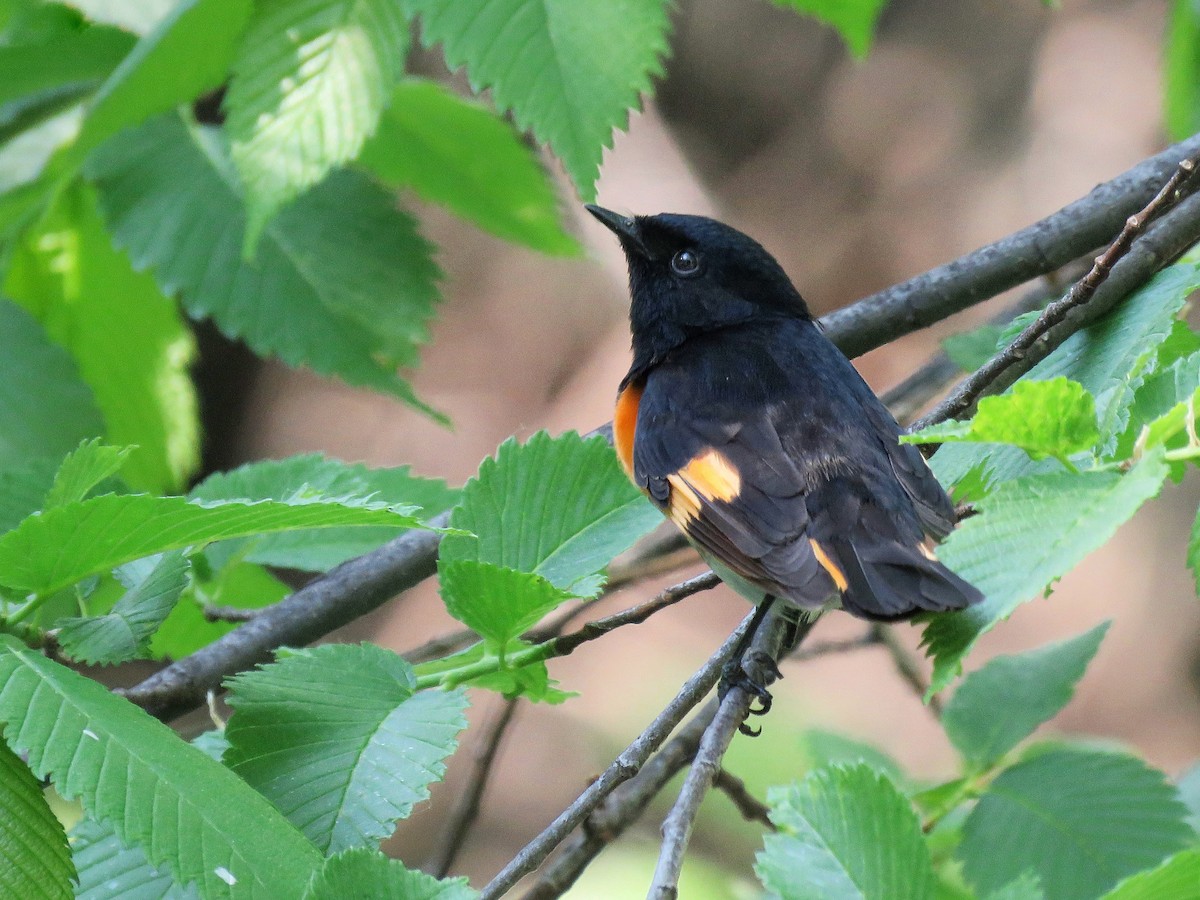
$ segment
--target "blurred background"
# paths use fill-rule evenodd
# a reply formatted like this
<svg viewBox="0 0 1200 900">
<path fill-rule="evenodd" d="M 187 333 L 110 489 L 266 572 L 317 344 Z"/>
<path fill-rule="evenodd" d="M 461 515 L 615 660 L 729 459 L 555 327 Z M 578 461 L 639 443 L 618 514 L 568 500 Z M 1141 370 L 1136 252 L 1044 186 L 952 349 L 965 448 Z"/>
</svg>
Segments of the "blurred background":
<svg viewBox="0 0 1200 900">
<path fill-rule="evenodd" d="M 716 216 L 753 235 L 778 257 L 816 313 L 826 312 L 937 265 L 1039 219 L 1162 147 L 1160 58 L 1167 4 L 1162 0 L 1077 0 L 1052 10 L 1036 0 L 893 0 L 884 11 L 874 49 L 865 61 L 853 61 L 832 30 L 759 0 L 679 0 L 667 77 L 605 158 L 598 202 L 626 213 L 697 212 Z M 439 244 L 446 297 L 415 383 L 420 396 L 453 418 L 450 431 L 385 398 L 253 359 L 207 334 L 203 364 L 209 467 L 315 450 L 376 465 L 402 465 L 461 484 L 508 435 L 590 429 L 610 419 L 615 389 L 628 364 L 625 274 L 615 241 L 585 215 L 563 180 L 564 211 L 587 249 L 583 259 L 550 259 L 497 241 L 431 207 L 419 209 L 425 232 Z M 1109 617 L 1115 622 L 1074 700 L 1043 733 L 1069 732 L 1132 745 L 1152 763 L 1175 775 L 1200 756 L 1200 613 L 1184 557 L 1200 485 L 1195 478 L 1169 490 L 1059 585 L 1051 601 L 1029 603 L 982 641 L 968 664 L 1078 634 Z M 504 742 L 478 821 L 454 870 L 480 885 L 572 800 L 641 729 L 746 614 L 745 603 L 722 587 L 551 663 L 551 674 L 579 696 L 558 707 L 522 705 Z M 899 677 L 885 651 L 875 648 L 786 666 L 761 738 L 736 740 L 727 765 L 757 793 L 803 774 L 828 731 L 877 745 L 917 778 L 945 778 L 954 771 L 954 755 L 928 709 Z M 683 897 L 752 896 L 751 868 L 761 829 L 743 823 L 723 795 L 708 798 L 683 881 Z M 584 876 L 571 897 L 641 897 L 656 854 L 664 801 Z M 428 583 L 342 634 L 406 650 L 455 627 Z M 473 728 L 432 801 L 402 826 L 392 848 L 415 866 L 435 847 L 473 757 Z M 879 393 L 897 383 L 937 349 L 938 338 L 984 319 L 1000 300 L 855 361 Z M 700 564 L 620 591 L 600 602 L 591 618 L 631 605 L 700 568 Z M 818 624 L 815 640 L 854 637 L 863 624 L 835 614 Z M 475 692 L 474 726 L 494 714 L 500 698 Z M 417 66 L 459 84 L 432 53 L 416 55 Z M 903 642 L 916 651 L 920 630 L 898 626 Z"/>
</svg>

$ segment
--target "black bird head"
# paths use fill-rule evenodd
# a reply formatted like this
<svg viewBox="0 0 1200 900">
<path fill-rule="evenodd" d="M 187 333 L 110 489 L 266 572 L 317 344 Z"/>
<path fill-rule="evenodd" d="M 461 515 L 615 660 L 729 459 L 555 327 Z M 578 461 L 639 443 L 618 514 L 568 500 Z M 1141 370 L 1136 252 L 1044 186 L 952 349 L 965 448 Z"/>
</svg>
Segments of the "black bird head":
<svg viewBox="0 0 1200 900">
<path fill-rule="evenodd" d="M 651 365 L 693 335 L 769 318 L 811 319 L 807 306 L 777 261 L 757 242 L 733 228 L 706 217 L 676 214 L 626 217 L 592 204 L 585 209 L 616 234 L 627 258 L 632 302 L 630 314 L 634 342 L 635 364 Z"/>
</svg>

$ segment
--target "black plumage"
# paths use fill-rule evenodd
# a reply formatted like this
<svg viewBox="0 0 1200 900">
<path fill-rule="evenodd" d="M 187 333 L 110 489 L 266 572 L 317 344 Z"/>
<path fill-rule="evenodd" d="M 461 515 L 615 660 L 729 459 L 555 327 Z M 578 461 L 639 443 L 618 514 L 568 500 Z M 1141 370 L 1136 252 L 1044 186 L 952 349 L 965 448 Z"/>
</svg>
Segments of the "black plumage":
<svg viewBox="0 0 1200 900">
<path fill-rule="evenodd" d="M 896 620 L 921 612 L 960 609 L 982 598 L 978 591 L 937 561 L 929 545 L 949 532 L 954 524 L 953 506 L 915 447 L 898 443 L 899 426 L 841 352 L 822 333 L 780 265 L 750 237 L 708 218 L 678 215 L 626 218 L 594 206 L 588 209 L 619 236 L 629 263 L 634 360 L 620 388 L 614 442 L 631 477 L 713 562 L 738 576 L 743 591 L 775 596 L 806 612 L 837 604 L 863 619 Z"/>
</svg>

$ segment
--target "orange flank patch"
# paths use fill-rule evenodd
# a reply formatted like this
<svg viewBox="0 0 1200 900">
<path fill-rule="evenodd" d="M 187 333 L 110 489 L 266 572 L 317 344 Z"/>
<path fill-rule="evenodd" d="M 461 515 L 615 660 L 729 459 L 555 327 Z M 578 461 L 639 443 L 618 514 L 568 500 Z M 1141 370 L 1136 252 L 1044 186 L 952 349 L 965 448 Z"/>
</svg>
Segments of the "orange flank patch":
<svg viewBox="0 0 1200 900">
<path fill-rule="evenodd" d="M 632 477 L 634 440 L 639 406 L 643 388 L 635 383 L 627 386 L 618 396 L 613 421 L 614 448 L 620 461 L 628 476 Z"/>
<path fill-rule="evenodd" d="M 839 591 L 845 591 L 848 586 L 848 580 L 843 572 L 819 543 L 814 539 L 809 538 L 809 543 L 818 562 L 821 566 L 833 580 Z"/>
</svg>

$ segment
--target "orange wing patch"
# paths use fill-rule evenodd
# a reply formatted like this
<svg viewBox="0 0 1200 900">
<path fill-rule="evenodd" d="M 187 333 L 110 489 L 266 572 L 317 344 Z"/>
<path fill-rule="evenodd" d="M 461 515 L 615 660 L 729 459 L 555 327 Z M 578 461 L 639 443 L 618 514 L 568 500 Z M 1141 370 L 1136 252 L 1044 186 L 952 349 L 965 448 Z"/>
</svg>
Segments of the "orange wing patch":
<svg viewBox="0 0 1200 900">
<path fill-rule="evenodd" d="M 843 571 L 832 559 L 823 547 L 814 539 L 809 538 L 809 543 L 818 562 L 835 583 L 839 591 L 845 591 L 848 586 L 848 581 Z"/>
<path fill-rule="evenodd" d="M 614 446 L 619 460 L 628 475 L 632 478 L 633 468 L 633 452 L 638 410 L 643 390 L 642 386 L 635 383 L 626 387 L 618 396 L 613 421 Z"/>
<path fill-rule="evenodd" d="M 669 504 L 669 517 L 681 528 L 699 516 L 703 499 L 709 501 L 731 501 L 737 497 L 741 489 L 741 477 L 735 466 L 717 450 L 710 448 L 695 457 L 675 473 L 666 477 L 672 489 Z"/>
</svg>

